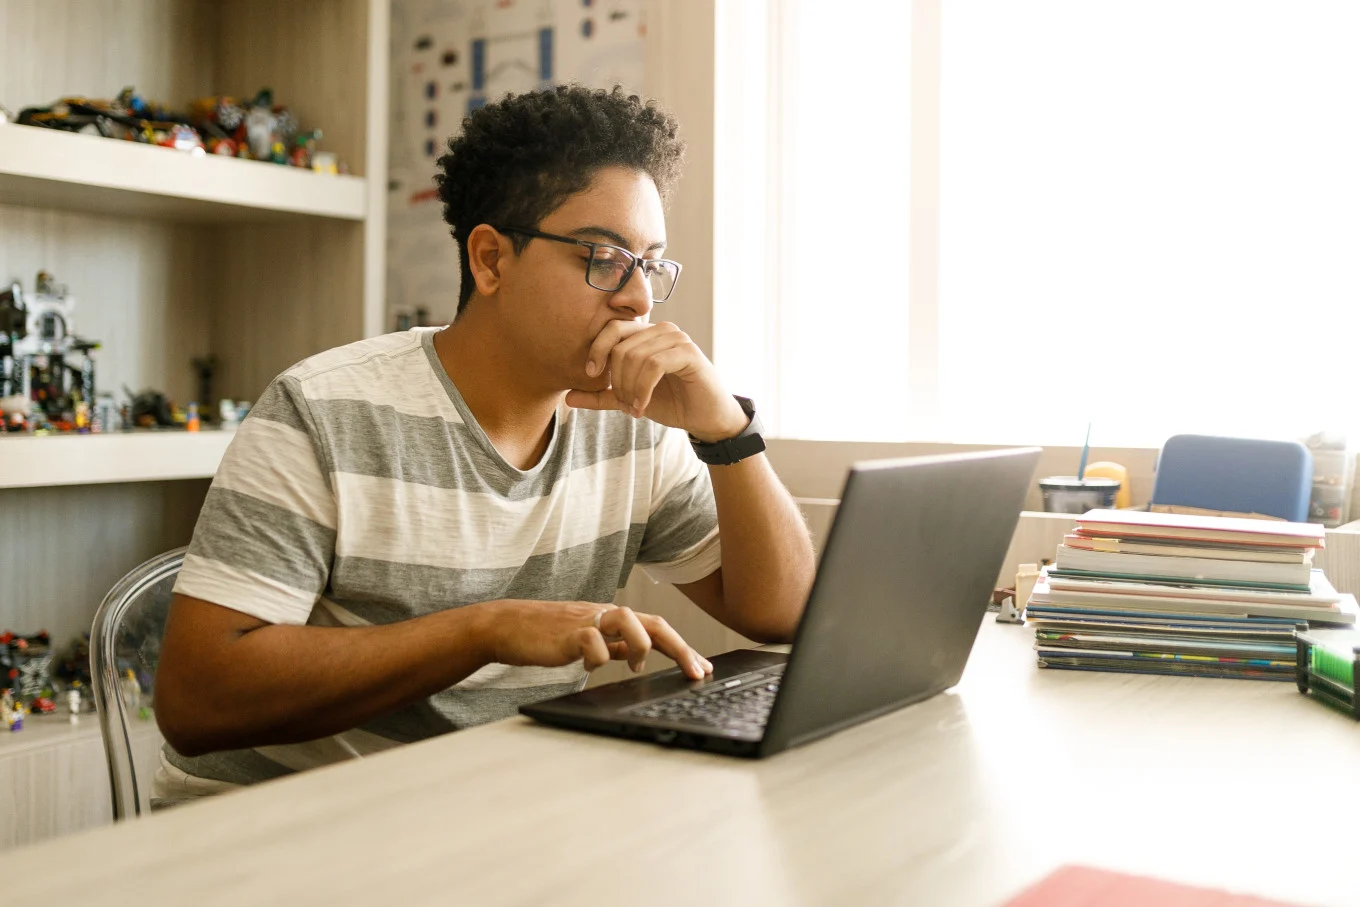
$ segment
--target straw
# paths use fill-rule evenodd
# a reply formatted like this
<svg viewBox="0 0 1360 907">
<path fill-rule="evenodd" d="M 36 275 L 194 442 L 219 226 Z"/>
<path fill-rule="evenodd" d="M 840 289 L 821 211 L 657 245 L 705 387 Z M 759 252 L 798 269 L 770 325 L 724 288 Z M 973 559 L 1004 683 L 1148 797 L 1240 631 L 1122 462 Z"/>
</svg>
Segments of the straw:
<svg viewBox="0 0 1360 907">
<path fill-rule="evenodd" d="M 1077 477 L 1080 482 L 1084 480 L 1084 474 L 1087 463 L 1089 452 L 1089 444 L 1091 428 L 1091 423 L 1088 422 L 1088 426 L 1085 440 L 1081 455 Z"/>
</svg>

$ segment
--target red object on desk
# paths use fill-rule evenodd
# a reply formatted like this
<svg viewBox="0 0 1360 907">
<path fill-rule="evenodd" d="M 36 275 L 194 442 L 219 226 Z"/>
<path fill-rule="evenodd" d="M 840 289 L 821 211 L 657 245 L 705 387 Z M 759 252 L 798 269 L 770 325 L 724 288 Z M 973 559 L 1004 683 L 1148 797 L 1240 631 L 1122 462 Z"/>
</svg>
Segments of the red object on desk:
<svg viewBox="0 0 1360 907">
<path fill-rule="evenodd" d="M 1007 903 L 1004 907 L 1145 907 L 1150 904 L 1159 907 L 1298 907 L 1283 902 L 1211 889 L 1195 887 L 1147 877 L 1122 874 L 1088 867 L 1068 866 L 1059 869 Z"/>
</svg>

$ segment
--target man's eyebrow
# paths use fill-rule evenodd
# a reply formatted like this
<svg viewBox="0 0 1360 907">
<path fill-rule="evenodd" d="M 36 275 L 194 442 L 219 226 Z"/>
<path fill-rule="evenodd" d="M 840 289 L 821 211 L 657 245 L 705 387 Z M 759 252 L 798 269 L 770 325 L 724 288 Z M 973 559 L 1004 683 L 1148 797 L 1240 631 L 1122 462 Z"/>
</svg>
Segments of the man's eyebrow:
<svg viewBox="0 0 1360 907">
<path fill-rule="evenodd" d="M 605 227 L 595 226 L 586 226 L 569 231 L 568 235 L 585 237 L 594 236 L 602 237 L 609 242 L 626 249 L 630 248 L 628 240 L 618 233 Z M 664 249 L 667 243 L 663 240 L 653 243 L 645 249 L 643 253 Z"/>
</svg>

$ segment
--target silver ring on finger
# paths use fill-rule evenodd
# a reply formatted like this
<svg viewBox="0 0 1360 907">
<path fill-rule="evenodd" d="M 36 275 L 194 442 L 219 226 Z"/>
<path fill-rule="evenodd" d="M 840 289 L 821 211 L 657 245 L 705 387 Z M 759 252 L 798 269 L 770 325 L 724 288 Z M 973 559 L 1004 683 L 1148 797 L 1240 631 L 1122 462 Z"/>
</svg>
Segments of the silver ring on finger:
<svg viewBox="0 0 1360 907">
<path fill-rule="evenodd" d="M 611 609 L 606 609 L 597 612 L 594 618 L 593 623 L 594 628 L 598 630 L 606 642 L 614 642 L 623 639 L 621 635 L 606 633 L 602 627 L 602 617 Z"/>
</svg>

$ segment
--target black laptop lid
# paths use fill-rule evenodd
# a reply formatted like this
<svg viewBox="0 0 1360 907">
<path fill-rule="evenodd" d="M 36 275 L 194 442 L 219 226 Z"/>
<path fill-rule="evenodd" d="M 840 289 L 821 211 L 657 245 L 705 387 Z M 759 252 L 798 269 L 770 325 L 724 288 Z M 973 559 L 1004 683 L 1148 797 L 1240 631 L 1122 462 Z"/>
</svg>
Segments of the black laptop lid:
<svg viewBox="0 0 1360 907">
<path fill-rule="evenodd" d="M 864 462 L 851 468 L 761 749 L 767 755 L 941 692 L 959 680 L 997 580 L 1038 462 L 1040 448 L 1026 448 L 996 452 Z"/>
</svg>

